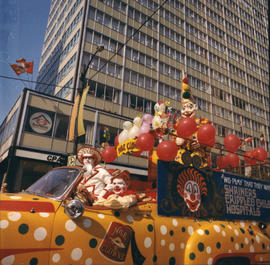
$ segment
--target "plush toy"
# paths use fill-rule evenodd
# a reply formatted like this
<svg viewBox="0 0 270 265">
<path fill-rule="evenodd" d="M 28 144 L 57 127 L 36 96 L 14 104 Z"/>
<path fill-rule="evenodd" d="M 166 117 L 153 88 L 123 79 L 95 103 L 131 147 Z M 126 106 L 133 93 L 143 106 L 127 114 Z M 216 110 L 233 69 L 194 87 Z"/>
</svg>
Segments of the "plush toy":
<svg viewBox="0 0 270 265">
<path fill-rule="evenodd" d="M 129 121 L 125 121 L 123 124 L 123 131 L 119 134 L 118 138 L 118 142 L 121 143 L 129 139 L 129 132 L 132 127 L 133 124 Z"/>
<path fill-rule="evenodd" d="M 142 118 L 138 116 L 134 118 L 133 123 L 133 127 L 129 130 L 128 135 L 128 139 L 135 139 L 133 138 L 138 137 L 139 133 L 139 130 L 142 124 Z"/>
<path fill-rule="evenodd" d="M 140 128 L 139 129 L 139 135 L 144 133 L 148 133 L 150 131 L 151 127 L 151 125 L 153 118 L 151 114 L 144 114 L 142 118 L 142 124 Z"/>
</svg>

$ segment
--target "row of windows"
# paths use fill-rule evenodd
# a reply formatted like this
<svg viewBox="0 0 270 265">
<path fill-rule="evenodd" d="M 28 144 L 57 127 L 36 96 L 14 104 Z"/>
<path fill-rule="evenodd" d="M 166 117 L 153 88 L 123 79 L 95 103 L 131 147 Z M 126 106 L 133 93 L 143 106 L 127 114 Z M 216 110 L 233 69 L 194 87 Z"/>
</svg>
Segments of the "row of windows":
<svg viewBox="0 0 270 265">
<path fill-rule="evenodd" d="M 161 82 L 159 82 L 159 86 L 158 90 L 159 94 L 165 96 L 169 98 L 171 98 L 180 102 L 181 101 L 181 97 L 180 92 L 179 90 L 173 87 L 168 85 Z"/>
<path fill-rule="evenodd" d="M 64 78 L 71 69 L 75 66 L 76 58 L 77 53 L 75 53 L 65 65 L 59 73 L 57 74 L 56 81 L 57 84 Z"/>
<path fill-rule="evenodd" d="M 198 61 L 188 56 L 187 57 L 187 66 L 192 68 L 201 73 L 207 75 L 208 70 L 208 66 L 204 65 L 206 64 L 201 63 Z"/>
<path fill-rule="evenodd" d="M 93 20 L 94 20 L 103 25 L 109 27 L 109 28 L 118 32 L 124 34 L 125 27 L 125 23 L 117 19 L 116 19 L 109 15 L 97 9 L 96 9 L 92 6 L 89 7 L 89 12 L 88 17 Z"/>
<path fill-rule="evenodd" d="M 207 29 L 211 31 L 213 33 L 221 38 L 224 38 L 225 32 L 213 24 L 208 21 L 207 22 Z"/>
<path fill-rule="evenodd" d="M 222 58 L 210 52 L 209 53 L 209 61 L 214 63 L 218 65 L 223 68 L 227 69 L 228 62 Z"/>
<path fill-rule="evenodd" d="M 128 16 L 132 19 L 142 24 L 148 19 L 148 16 L 143 13 L 132 7 L 129 7 L 128 10 Z M 155 20 L 151 18 L 152 19 L 149 19 L 145 25 L 149 28 L 155 31 L 157 31 L 158 27 L 158 22 Z"/>
<path fill-rule="evenodd" d="M 188 17 L 192 18 L 193 21 L 201 25 L 205 25 L 206 20 L 201 16 L 194 11 L 186 7 L 185 9 L 185 13 L 186 17 Z"/>
<path fill-rule="evenodd" d="M 152 69 L 157 70 L 157 60 L 152 57 L 145 54 L 129 47 L 127 45 L 126 52 L 126 57 L 130 60 L 141 64 Z"/>
<path fill-rule="evenodd" d="M 124 2 L 120 0 L 98 0 L 101 2 L 111 7 L 112 8 L 121 12 L 124 13 L 126 12 L 127 4 Z"/>
<path fill-rule="evenodd" d="M 227 34 L 226 33 L 226 37 L 227 43 L 231 44 L 232 46 L 240 50 L 241 48 L 242 50 L 242 43 L 238 41 L 234 38 L 231 36 Z"/>
<path fill-rule="evenodd" d="M 186 40 L 186 48 L 201 56 L 205 58 L 207 58 L 207 50 L 203 48 L 194 42 L 187 39 Z"/>
<path fill-rule="evenodd" d="M 212 96 L 221 100 L 225 102 L 230 103 L 230 94 L 227 92 L 223 91 L 223 90 L 216 87 L 212 86 Z"/>
<path fill-rule="evenodd" d="M 195 101 L 198 107 L 198 109 L 203 111 L 208 112 L 210 111 L 210 103 L 203 99 L 197 97 L 193 97 L 195 98 Z"/>
<path fill-rule="evenodd" d="M 241 32 L 240 29 L 239 29 L 230 23 L 226 20 L 225 22 L 226 28 L 227 30 L 238 36 L 240 36 Z"/>
<path fill-rule="evenodd" d="M 228 17 L 232 20 L 237 24 L 239 23 L 239 17 L 232 12 L 228 9 L 225 7 L 224 8 L 224 12 L 226 17 Z"/>
<path fill-rule="evenodd" d="M 123 44 L 115 40 L 97 32 L 87 28 L 85 40 L 98 46 L 101 45 L 102 45 L 105 47 L 103 48 L 112 52 L 117 52 L 118 55 L 122 55 L 123 50 L 121 49 L 120 49 L 123 45 Z"/>
<path fill-rule="evenodd" d="M 231 120 L 232 116 L 232 112 L 231 111 L 221 107 L 214 104 L 212 106 L 213 115 L 215 115 L 227 120 Z"/>
<path fill-rule="evenodd" d="M 228 85 L 229 78 L 223 74 L 216 70 L 210 68 L 210 78 L 211 78 L 222 83 L 226 85 Z"/>
<path fill-rule="evenodd" d="M 82 16 L 82 9 L 81 9 L 76 16 L 70 25 L 65 31 L 61 39 L 58 43 L 57 45 L 51 53 L 51 54 L 48 60 L 51 60 L 51 57 L 54 57 L 56 53 L 57 53 L 60 48 L 61 50 L 66 40 L 70 35 L 77 24 L 80 20 Z M 60 35 L 58 34 L 59 35 L 55 35 L 54 39 L 51 42 L 41 57 L 41 64 L 50 51 L 53 45 L 57 42 Z"/>
<path fill-rule="evenodd" d="M 156 50 L 157 48 L 157 40 L 146 34 L 140 31 L 138 31 L 134 28 L 130 26 L 128 26 L 127 33 L 128 38 L 131 38 L 129 37 L 133 36 L 132 39 L 150 48 L 151 49 Z M 137 32 L 136 34 L 134 33 Z"/>
<path fill-rule="evenodd" d="M 264 114 L 265 114 L 264 110 L 258 107 L 251 104 L 250 105 L 250 112 L 254 114 L 259 117 L 264 118 Z"/>
<path fill-rule="evenodd" d="M 73 83 L 73 78 L 71 78 L 58 92 L 55 96 L 61 98 L 65 99 L 72 93 L 73 89 L 71 88 Z"/>
<path fill-rule="evenodd" d="M 0 132 L 0 146 L 8 140 L 10 136 L 14 133 L 15 129 L 15 124 L 17 120 L 17 116 L 18 112 L 16 109 L 16 111 L 12 116 L 8 122 L 3 126 L 1 127 Z"/>
<path fill-rule="evenodd" d="M 230 63 L 229 64 L 229 72 L 238 76 L 239 78 L 244 79 L 245 75 L 245 72 L 239 68 L 234 65 Z"/>
<path fill-rule="evenodd" d="M 159 50 L 161 54 L 165 54 L 166 56 L 170 57 L 179 62 L 184 63 L 185 57 L 186 56 L 182 53 L 161 42 L 160 43 Z"/>
<path fill-rule="evenodd" d="M 195 27 L 188 23 L 186 23 L 186 32 L 187 32 L 192 35 L 201 40 L 204 41 L 206 40 L 206 34 L 201 31 Z"/>
<path fill-rule="evenodd" d="M 121 74 L 122 66 L 112 62 L 107 62 L 105 59 L 95 56 L 92 61 L 90 65 L 90 68 L 97 70 L 98 70 L 103 73 L 107 74 L 116 78 L 120 78 L 121 76 Z M 93 56 L 90 54 L 85 52 L 83 56 L 83 65 L 85 68 L 91 58 Z"/>
<path fill-rule="evenodd" d="M 78 9 L 77 7 L 81 2 L 81 0 L 76 0 L 75 4 L 72 7 L 68 14 L 65 18 L 65 19 L 59 28 L 57 32 L 54 36 L 54 37 L 51 41 L 47 48 L 45 53 L 41 56 L 44 57 L 46 57 L 47 53 L 51 50 L 52 47 L 56 42 L 60 36 L 62 32 L 65 28 L 65 26 L 69 23 L 70 19 L 73 15 Z M 68 8 L 66 8 L 70 6 L 67 5 L 64 11 L 65 13 Z M 58 24 L 56 23 L 54 27 L 55 29 Z M 82 9 L 79 11 L 82 12 Z M 47 40 L 44 41 L 47 43 Z M 77 23 L 76 21 L 75 25 Z M 45 48 L 45 45 L 44 46 Z"/>
<path fill-rule="evenodd" d="M 221 24 L 223 24 L 224 20 L 223 17 L 222 17 L 215 12 L 209 8 L 207 6 L 206 10 L 206 14 L 208 18 L 209 17 L 213 19 L 215 21 Z"/>
<path fill-rule="evenodd" d="M 248 104 L 245 100 L 244 102 L 244 100 L 232 95 L 232 104 L 237 107 L 244 110 L 249 111 Z"/>
<path fill-rule="evenodd" d="M 190 86 L 204 92 L 207 92 L 209 89 L 209 84 L 197 78 L 190 75 L 187 75 L 187 78 L 188 76 Z"/>
<path fill-rule="evenodd" d="M 162 62 L 160 62 L 159 65 L 159 71 L 160 73 L 170 77 L 179 81 L 181 81 L 182 74 L 180 70 L 179 70 L 174 67 Z"/>
<path fill-rule="evenodd" d="M 124 74 L 124 81 L 138 86 L 148 90 L 155 91 L 157 82 L 156 80 L 144 75 L 128 69 L 126 67 Z"/>
<path fill-rule="evenodd" d="M 159 33 L 167 38 L 180 44 L 183 45 L 183 38 L 184 40 L 183 36 L 171 29 L 167 27 L 162 24 L 160 24 L 160 29 Z"/>
<path fill-rule="evenodd" d="M 160 11 L 160 17 L 162 17 L 168 21 L 175 25 L 180 26 L 180 28 L 183 28 L 184 26 L 184 22 L 181 18 L 164 8 L 161 8 Z"/>
</svg>

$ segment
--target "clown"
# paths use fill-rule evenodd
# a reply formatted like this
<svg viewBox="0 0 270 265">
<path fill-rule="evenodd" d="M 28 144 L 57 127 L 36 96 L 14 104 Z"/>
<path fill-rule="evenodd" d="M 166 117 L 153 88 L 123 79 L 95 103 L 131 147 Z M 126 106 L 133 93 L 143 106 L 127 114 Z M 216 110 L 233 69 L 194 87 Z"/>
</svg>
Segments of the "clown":
<svg viewBox="0 0 270 265">
<path fill-rule="evenodd" d="M 196 132 L 188 138 L 190 139 L 184 139 L 176 136 L 175 141 L 179 148 L 178 153 L 175 160 L 182 164 L 189 166 L 194 166 L 200 168 L 207 166 L 207 157 L 209 156 L 211 148 L 205 146 L 201 146 L 198 141 L 197 136 L 197 132 Z M 182 105 L 181 112 L 181 119 L 190 118 L 194 119 L 197 124 L 197 128 L 210 122 L 206 119 L 202 118 L 196 118 L 196 112 L 198 108 L 192 95 L 191 90 L 188 84 L 188 78 L 184 77 L 182 81 L 182 86 L 181 101 Z M 174 119 L 174 127 L 176 130 L 179 120 Z"/>
<path fill-rule="evenodd" d="M 126 209 L 135 204 L 136 204 L 137 200 L 136 194 L 131 190 L 128 190 L 128 183 L 130 176 L 129 172 L 127 170 L 123 170 L 119 175 L 115 176 L 111 179 L 112 189 L 113 190 L 107 193 L 103 196 L 104 197 L 98 199 L 93 205 L 105 206 L 114 209 L 122 209 L 120 208 Z"/>
<path fill-rule="evenodd" d="M 193 213 L 198 211 L 201 205 L 201 201 L 202 197 L 207 195 L 207 190 L 206 183 L 203 177 L 198 171 L 193 168 L 186 168 L 188 169 L 182 171 L 178 176 L 177 181 L 177 190 L 179 194 L 184 200 L 189 210 Z"/>
<path fill-rule="evenodd" d="M 101 155 L 99 151 L 92 147 L 88 146 L 84 146 L 79 149 L 77 156 L 79 161 L 83 164 L 84 175 L 82 180 L 77 189 L 79 191 L 85 191 L 92 195 L 93 200 L 100 198 L 106 194 L 107 192 L 111 191 L 113 187 L 111 183 L 112 175 L 104 168 L 99 165 L 101 161 Z"/>
</svg>

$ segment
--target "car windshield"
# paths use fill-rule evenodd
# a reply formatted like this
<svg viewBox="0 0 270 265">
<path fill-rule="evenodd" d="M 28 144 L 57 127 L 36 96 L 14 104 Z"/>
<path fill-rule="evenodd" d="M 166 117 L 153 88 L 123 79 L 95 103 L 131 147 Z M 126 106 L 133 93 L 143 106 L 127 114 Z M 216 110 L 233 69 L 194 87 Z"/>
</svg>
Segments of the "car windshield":
<svg viewBox="0 0 270 265">
<path fill-rule="evenodd" d="M 76 178 L 80 175 L 80 169 L 78 168 L 57 168 L 59 169 L 54 169 L 49 172 L 28 188 L 27 188 L 25 192 L 38 195 L 44 195 L 50 197 L 61 197 L 67 191 L 71 184 L 75 182 Z"/>
</svg>

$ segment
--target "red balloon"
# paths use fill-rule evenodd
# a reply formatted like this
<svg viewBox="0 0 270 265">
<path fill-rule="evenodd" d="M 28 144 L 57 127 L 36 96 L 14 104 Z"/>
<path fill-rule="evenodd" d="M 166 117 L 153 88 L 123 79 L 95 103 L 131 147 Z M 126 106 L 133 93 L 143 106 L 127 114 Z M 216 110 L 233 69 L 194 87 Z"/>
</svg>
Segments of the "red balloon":
<svg viewBox="0 0 270 265">
<path fill-rule="evenodd" d="M 231 152 L 235 152 L 237 150 L 241 143 L 238 137 L 234 134 L 231 134 L 227 135 L 224 139 L 224 144 L 226 149 Z"/>
<path fill-rule="evenodd" d="M 227 156 L 227 160 L 229 165 L 234 168 L 239 166 L 239 164 L 240 160 L 238 155 L 233 153 L 229 153 Z"/>
<path fill-rule="evenodd" d="M 116 158 L 117 157 L 117 153 L 115 147 L 111 146 L 109 146 L 107 147 L 103 150 L 101 154 L 104 161 L 104 162 L 109 163 L 113 162 Z"/>
<path fill-rule="evenodd" d="M 168 140 L 166 140 L 162 142 L 157 146 L 156 152 L 157 150 L 157 156 L 158 156 L 160 160 L 166 161 L 170 161 L 174 159 L 176 157 L 177 153 L 177 146 L 175 142 Z"/>
<path fill-rule="evenodd" d="M 182 119 L 181 119 L 178 124 L 177 129 L 177 133 L 179 137 L 183 138 L 187 138 L 193 134 L 197 131 L 197 126 L 196 122 L 193 118 L 187 117 Z"/>
<path fill-rule="evenodd" d="M 117 147 L 119 145 L 119 141 L 118 140 L 119 134 L 115 137 L 114 142 L 114 146 Z"/>
<path fill-rule="evenodd" d="M 154 145 L 155 140 L 152 134 L 150 133 L 142 133 L 144 134 L 140 134 L 137 139 L 136 144 L 139 149 L 143 151 L 148 151 L 152 149 Z"/>
<path fill-rule="evenodd" d="M 218 156 L 216 163 L 218 168 L 223 169 L 225 169 L 228 165 L 228 160 L 226 156 L 220 156 L 219 158 Z"/>
<path fill-rule="evenodd" d="M 267 151 L 262 147 L 258 147 L 253 150 L 254 157 L 261 161 L 263 161 L 267 159 Z"/>
<path fill-rule="evenodd" d="M 198 129 L 197 137 L 198 141 L 200 144 L 204 144 L 212 146 L 214 146 L 215 142 L 215 139 L 216 131 L 214 126 L 208 123 L 202 126 Z"/>
<path fill-rule="evenodd" d="M 244 155 L 245 155 L 244 158 L 244 159 L 247 164 L 254 165 L 256 164 L 256 160 L 255 159 L 251 159 L 255 157 L 255 153 L 254 155 L 253 151 L 246 151 Z"/>
</svg>

